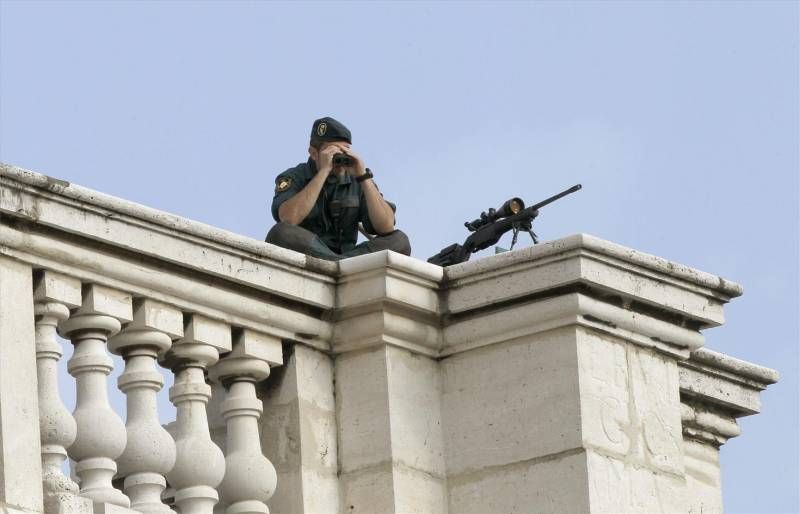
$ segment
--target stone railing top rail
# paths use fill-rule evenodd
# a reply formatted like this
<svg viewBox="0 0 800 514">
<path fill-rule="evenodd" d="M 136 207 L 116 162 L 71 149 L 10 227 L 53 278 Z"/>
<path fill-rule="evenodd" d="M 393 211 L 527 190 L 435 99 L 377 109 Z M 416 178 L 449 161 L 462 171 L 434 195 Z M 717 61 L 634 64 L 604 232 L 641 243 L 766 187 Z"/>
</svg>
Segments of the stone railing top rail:
<svg viewBox="0 0 800 514">
<path fill-rule="evenodd" d="M 41 190 L 51 192 L 58 196 L 74 200 L 86 206 L 92 206 L 112 213 L 116 213 L 176 232 L 186 234 L 234 248 L 256 255 L 324 274 L 335 274 L 337 269 L 334 263 L 309 257 L 271 245 L 215 227 L 110 195 L 99 192 L 59 179 L 0 162 L 0 177 Z M 34 209 L 17 213 L 23 216 L 30 217 L 36 220 L 38 212 Z M 3 194 L 10 193 L 4 189 Z"/>
</svg>

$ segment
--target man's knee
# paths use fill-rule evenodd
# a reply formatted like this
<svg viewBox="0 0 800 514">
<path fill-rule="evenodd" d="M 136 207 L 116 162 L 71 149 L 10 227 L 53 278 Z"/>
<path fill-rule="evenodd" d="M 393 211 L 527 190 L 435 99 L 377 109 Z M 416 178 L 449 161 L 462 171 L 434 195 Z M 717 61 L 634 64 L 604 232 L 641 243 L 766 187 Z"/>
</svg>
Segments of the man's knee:
<svg viewBox="0 0 800 514">
<path fill-rule="evenodd" d="M 396 230 L 393 234 L 393 246 L 391 249 L 396 252 L 406 255 L 411 255 L 411 248 L 410 241 L 408 237 L 404 232 L 400 230 Z"/>
<path fill-rule="evenodd" d="M 275 245 L 301 252 L 306 253 L 306 247 L 310 245 L 313 238 L 313 234 L 298 226 L 282 222 L 279 222 L 271 228 L 266 237 L 265 241 Z"/>
<path fill-rule="evenodd" d="M 285 247 L 292 245 L 297 242 L 298 238 L 302 238 L 304 230 L 300 227 L 283 222 L 277 222 L 270 230 L 265 238 L 265 242 Z"/>
<path fill-rule="evenodd" d="M 277 241 L 281 240 L 283 235 L 283 229 L 282 225 L 286 225 L 282 222 L 278 222 L 271 228 L 266 236 L 265 241 L 272 244 L 277 244 Z"/>
<path fill-rule="evenodd" d="M 331 250 L 312 232 L 299 226 L 280 222 L 273 226 L 270 230 L 265 240 L 266 242 L 315 257 L 328 260 L 337 260 L 341 257 Z"/>
<path fill-rule="evenodd" d="M 379 236 L 383 244 L 381 249 L 387 249 L 406 255 L 410 255 L 411 249 L 409 238 L 402 230 L 396 230 L 391 233 L 384 236 Z"/>
</svg>

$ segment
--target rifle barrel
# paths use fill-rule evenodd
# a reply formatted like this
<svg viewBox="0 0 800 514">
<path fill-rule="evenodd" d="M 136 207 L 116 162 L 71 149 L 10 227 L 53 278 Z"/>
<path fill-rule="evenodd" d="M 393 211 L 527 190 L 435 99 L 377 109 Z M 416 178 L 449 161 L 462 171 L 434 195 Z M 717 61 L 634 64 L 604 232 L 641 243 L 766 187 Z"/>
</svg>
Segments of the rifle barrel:
<svg viewBox="0 0 800 514">
<path fill-rule="evenodd" d="M 565 196 L 575 192 L 582 188 L 582 184 L 576 184 L 570 188 L 540 202 L 528 208 L 537 210 Z"/>
</svg>

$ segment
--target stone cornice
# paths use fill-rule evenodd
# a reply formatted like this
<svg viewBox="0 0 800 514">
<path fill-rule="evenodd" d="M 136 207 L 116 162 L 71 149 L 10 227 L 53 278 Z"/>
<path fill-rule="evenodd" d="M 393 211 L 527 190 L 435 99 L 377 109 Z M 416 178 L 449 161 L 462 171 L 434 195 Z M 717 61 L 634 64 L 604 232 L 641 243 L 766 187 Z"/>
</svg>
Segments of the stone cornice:
<svg viewBox="0 0 800 514">
<path fill-rule="evenodd" d="M 679 362 L 680 382 L 680 390 L 682 397 L 701 402 L 706 405 L 713 405 L 718 410 L 733 418 L 760 413 L 760 393 L 769 385 L 778 381 L 779 376 L 776 371 L 737 359 L 703 348 L 693 351 L 688 361 Z"/>
<path fill-rule="evenodd" d="M 593 291 L 595 295 L 628 308 L 651 314 L 675 318 L 675 322 L 697 329 L 721 325 L 724 321 L 722 305 L 742 293 L 741 286 L 713 275 L 611 243 L 586 234 L 579 234 L 539 245 L 446 268 L 444 280 L 447 299 L 446 310 L 449 314 L 458 315 L 493 304 L 513 303 L 527 296 L 546 295 L 553 290 L 578 284 Z"/>
</svg>

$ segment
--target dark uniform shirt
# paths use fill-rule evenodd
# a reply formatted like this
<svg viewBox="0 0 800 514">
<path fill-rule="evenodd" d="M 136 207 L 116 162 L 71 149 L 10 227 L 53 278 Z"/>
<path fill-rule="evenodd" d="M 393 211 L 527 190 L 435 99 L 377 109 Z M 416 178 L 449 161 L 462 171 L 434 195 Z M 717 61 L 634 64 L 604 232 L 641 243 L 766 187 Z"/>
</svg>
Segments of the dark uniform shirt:
<svg viewBox="0 0 800 514">
<path fill-rule="evenodd" d="M 358 236 L 358 223 L 362 222 L 366 233 L 377 234 L 369 218 L 367 205 L 361 185 L 347 174 L 338 177 L 332 172 L 324 185 L 314 206 L 300 226 L 314 233 L 333 251 L 339 253 L 347 252 L 355 247 Z M 302 163 L 281 173 L 276 179 L 276 189 L 272 204 L 272 215 L 276 221 L 280 221 L 278 211 L 281 205 L 303 189 L 317 173 L 315 162 L 310 158 L 306 163 Z M 393 203 L 387 202 L 394 212 L 397 208 Z"/>
</svg>

